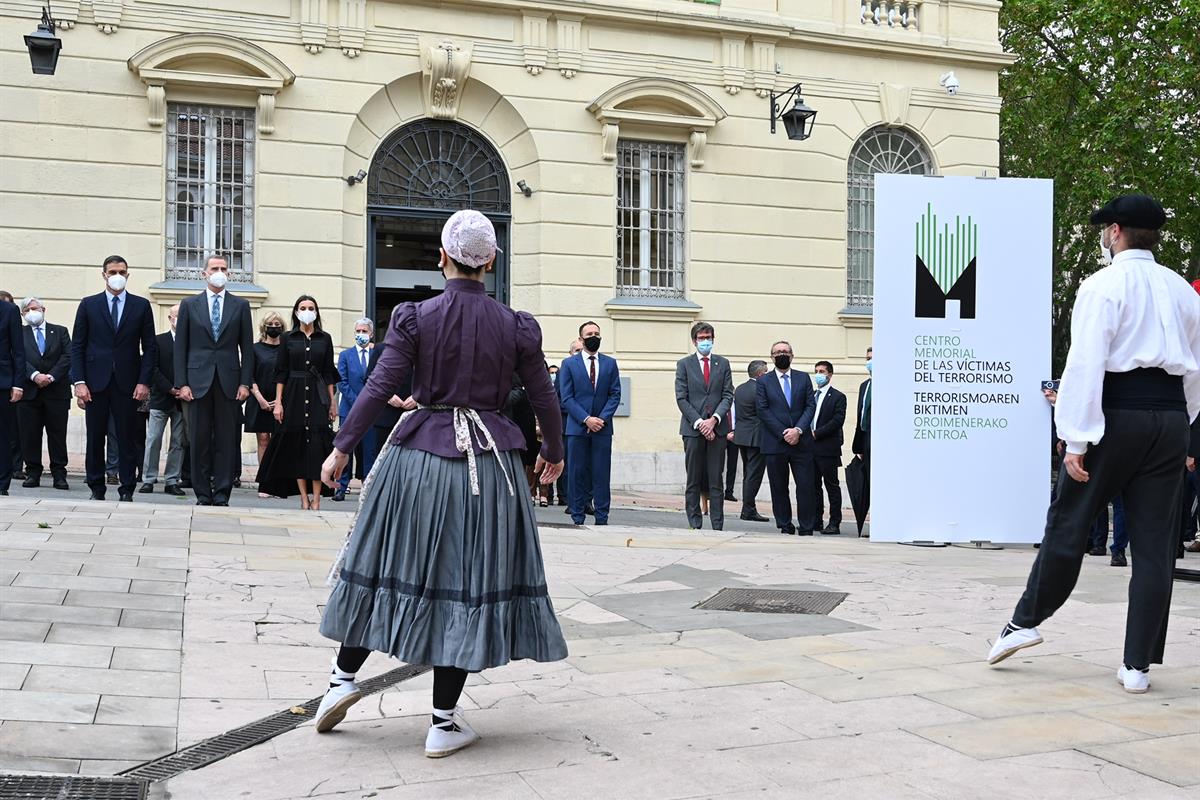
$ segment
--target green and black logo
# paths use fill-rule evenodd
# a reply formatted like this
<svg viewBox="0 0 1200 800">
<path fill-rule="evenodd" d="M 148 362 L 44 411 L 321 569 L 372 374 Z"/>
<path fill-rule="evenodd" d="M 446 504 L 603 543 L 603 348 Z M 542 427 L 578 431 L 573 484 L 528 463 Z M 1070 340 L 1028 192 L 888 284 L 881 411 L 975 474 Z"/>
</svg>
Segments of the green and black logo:
<svg viewBox="0 0 1200 800">
<path fill-rule="evenodd" d="M 974 319 L 976 315 L 976 259 L 978 228 L 969 215 L 964 223 L 960 217 L 956 215 L 953 228 L 947 221 L 939 231 L 937 216 L 932 211 L 932 205 L 928 203 L 926 214 L 916 223 L 915 315 L 919 318 L 946 318 L 946 300 L 959 300 L 959 319 Z"/>
</svg>

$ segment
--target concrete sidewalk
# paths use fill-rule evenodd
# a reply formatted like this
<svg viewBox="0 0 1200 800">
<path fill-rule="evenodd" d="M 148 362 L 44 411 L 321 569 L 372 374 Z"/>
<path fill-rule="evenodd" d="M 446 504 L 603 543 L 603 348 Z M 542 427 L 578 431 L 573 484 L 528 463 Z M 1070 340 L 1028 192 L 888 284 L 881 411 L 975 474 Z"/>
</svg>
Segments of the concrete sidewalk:
<svg viewBox="0 0 1200 800">
<path fill-rule="evenodd" d="M 1114 679 L 1122 642 L 1127 571 L 1089 558 L 1074 597 L 1043 629 L 1047 642 L 993 669 L 982 658 L 1019 594 L 1034 551 L 911 548 L 842 537 L 787 538 L 773 533 L 700 533 L 656 527 L 542 528 L 548 578 L 572 655 L 554 664 L 516 663 L 472 677 L 462 701 L 483 742 L 446 760 L 426 760 L 421 749 L 429 711 L 429 676 L 421 676 L 359 703 L 335 733 L 317 737 L 310 724 L 158 787 L 174 798 L 425 798 L 443 793 L 466 798 L 878 797 L 883 798 L 1200 798 L 1200 585 L 1176 582 L 1166 665 L 1153 669 L 1151 693 L 1128 696 Z M 57 501 L 10 496 L 0 508 L 0 769 L 109 774 L 321 694 L 334 645 L 316 634 L 326 570 L 349 521 L 349 513 Z M 692 607 L 721 588 L 740 586 L 845 591 L 849 596 L 829 616 L 701 611 Z M 372 676 L 398 664 L 376 654 L 363 672 Z"/>
</svg>

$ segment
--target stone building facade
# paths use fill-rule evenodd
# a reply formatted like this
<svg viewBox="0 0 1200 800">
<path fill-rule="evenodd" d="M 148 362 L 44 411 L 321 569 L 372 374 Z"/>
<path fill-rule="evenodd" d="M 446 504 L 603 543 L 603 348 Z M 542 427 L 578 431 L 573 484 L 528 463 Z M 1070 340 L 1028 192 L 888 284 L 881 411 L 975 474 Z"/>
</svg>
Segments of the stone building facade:
<svg viewBox="0 0 1200 800">
<path fill-rule="evenodd" d="M 35 27 L 40 3 L 14 0 L 0 7 L 0 285 L 20 297 L 36 293 L 50 305 L 49 319 L 70 325 L 78 297 L 101 290 L 99 264 L 110 252 L 124 254 L 131 266 L 131 290 L 152 297 L 164 328 L 168 305 L 200 287 L 197 268 L 208 250 L 232 253 L 237 292 L 262 309 L 287 310 L 300 292 L 315 294 L 338 345 L 350 342 L 353 321 L 365 313 L 383 321 L 395 303 L 437 292 L 436 234 L 448 213 L 471 205 L 493 216 L 506 249 L 488 286 L 498 298 L 540 318 L 550 359 L 561 359 L 580 322 L 593 318 L 628 382 L 628 406 L 616 423 L 615 486 L 676 490 L 684 480 L 673 388 L 674 362 L 691 348 L 687 329 L 698 318 L 716 325 L 717 348 L 739 372 L 780 338 L 792 341 L 800 368 L 826 357 L 837 365 L 836 384 L 854 399 L 871 335 L 873 217 L 870 176 L 876 171 L 995 176 L 998 163 L 998 72 L 1010 59 L 999 49 L 996 0 L 520 0 L 153 0 L 54 0 L 63 47 L 55 76 L 32 75 L 21 37 Z M 771 98 L 797 84 L 817 115 L 812 138 L 796 142 L 770 130 Z M 950 70 L 961 86 L 952 96 L 938 81 Z"/>
</svg>

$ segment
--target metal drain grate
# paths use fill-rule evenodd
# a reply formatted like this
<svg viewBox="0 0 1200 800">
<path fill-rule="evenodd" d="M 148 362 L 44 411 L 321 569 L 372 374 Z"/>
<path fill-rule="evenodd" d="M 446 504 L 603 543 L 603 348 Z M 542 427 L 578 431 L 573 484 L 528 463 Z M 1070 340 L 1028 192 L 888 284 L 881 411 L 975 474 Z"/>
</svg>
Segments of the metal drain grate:
<svg viewBox="0 0 1200 800">
<path fill-rule="evenodd" d="M 172 754 L 143 763 L 120 774 L 125 777 L 142 779 L 155 782 L 164 780 L 186 771 L 202 767 L 287 732 L 312 719 L 323 697 L 319 696 L 299 705 L 306 713 L 298 714 L 285 710 L 187 747 Z M 430 670 L 427 666 L 407 665 L 358 683 L 363 696 L 377 693 L 394 685 L 418 676 Z M 0 800 L 6 800 L 7 796 L 0 794 Z"/>
<path fill-rule="evenodd" d="M 727 611 L 787 614 L 809 614 L 828 615 L 847 597 L 847 593 L 820 591 L 779 590 L 747 588 L 724 588 L 715 595 L 697 605 L 695 609 Z"/>
<path fill-rule="evenodd" d="M 12 775 L 0 775 L 0 800 L 144 800 L 147 795 L 147 782 L 142 780 L 72 776 Z"/>
</svg>

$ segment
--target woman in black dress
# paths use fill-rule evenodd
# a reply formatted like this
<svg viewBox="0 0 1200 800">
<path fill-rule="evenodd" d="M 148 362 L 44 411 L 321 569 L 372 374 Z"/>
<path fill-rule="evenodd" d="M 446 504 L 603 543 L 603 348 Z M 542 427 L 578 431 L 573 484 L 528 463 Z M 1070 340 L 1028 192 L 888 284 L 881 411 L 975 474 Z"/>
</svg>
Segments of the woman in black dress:
<svg viewBox="0 0 1200 800">
<path fill-rule="evenodd" d="M 277 354 L 273 380 L 276 392 L 273 413 L 279 428 L 268 443 L 258 475 L 260 492 L 283 497 L 300 494 L 302 510 L 319 510 L 321 494 L 332 495 L 332 489 L 320 485 L 321 467 L 325 457 L 332 450 L 333 435 L 331 424 L 337 415 L 335 388 L 339 377 L 334 365 L 332 337 L 322 329 L 319 309 L 314 298 L 303 294 L 294 305 L 292 313 L 293 329 L 284 336 Z"/>
<path fill-rule="evenodd" d="M 268 444 L 278 425 L 274 419 L 274 412 L 276 387 L 274 376 L 277 353 L 284 328 L 283 318 L 276 312 L 268 312 L 260 323 L 260 339 L 254 344 L 255 368 L 250 398 L 245 401 L 245 431 L 255 433 L 257 440 L 258 464 L 262 464 Z M 258 495 L 264 498 L 272 496 L 261 490 Z"/>
</svg>

